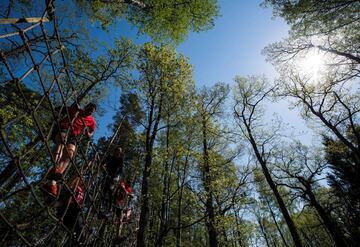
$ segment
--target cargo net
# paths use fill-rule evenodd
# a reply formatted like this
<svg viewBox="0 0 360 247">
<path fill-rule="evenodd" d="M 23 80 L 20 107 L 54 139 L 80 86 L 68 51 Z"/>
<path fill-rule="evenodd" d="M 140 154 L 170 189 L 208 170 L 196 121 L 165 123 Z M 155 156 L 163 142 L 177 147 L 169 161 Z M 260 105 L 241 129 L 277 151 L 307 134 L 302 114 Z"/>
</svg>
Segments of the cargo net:
<svg viewBox="0 0 360 247">
<path fill-rule="evenodd" d="M 69 106 L 78 106 L 83 99 L 79 95 L 83 92 L 77 92 L 67 68 L 66 57 L 66 50 L 59 33 L 52 1 L 47 1 L 46 9 L 41 17 L 13 20 L 6 24 L 1 24 L 0 43 L 0 95 L 0 246 L 101 246 L 116 245 L 124 231 L 124 220 L 129 213 L 128 198 L 123 201 L 122 207 L 110 209 L 113 214 L 104 216 L 109 210 L 105 210 L 104 187 L 108 178 L 103 165 L 103 161 L 112 148 L 112 144 L 121 126 L 120 124 L 101 153 L 83 132 L 71 140 L 76 147 L 76 152 L 62 176 L 57 182 L 59 193 L 54 197 L 48 195 L 41 190 L 48 174 L 57 167 L 59 160 L 54 154 L 55 143 L 51 137 L 60 132 L 61 121 L 67 117 L 70 122 Z M 67 140 L 62 140 L 63 152 L 67 152 Z"/>
</svg>

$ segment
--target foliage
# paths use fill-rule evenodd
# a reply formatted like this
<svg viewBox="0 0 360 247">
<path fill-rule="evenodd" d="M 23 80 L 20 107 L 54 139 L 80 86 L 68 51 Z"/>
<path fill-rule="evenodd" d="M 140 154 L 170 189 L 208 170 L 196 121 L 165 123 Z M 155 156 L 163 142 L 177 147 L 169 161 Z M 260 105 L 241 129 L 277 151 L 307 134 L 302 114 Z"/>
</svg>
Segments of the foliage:
<svg viewBox="0 0 360 247">
<path fill-rule="evenodd" d="M 360 204 L 359 200 L 360 194 L 359 190 L 360 186 L 356 175 L 359 174 L 359 170 L 360 164 L 357 155 L 341 142 L 325 136 L 324 139 L 324 144 L 326 155 L 326 159 L 329 163 L 331 171 L 328 178 L 330 185 L 334 190 L 336 197 L 336 202 L 332 203 L 343 209 L 339 217 L 341 217 L 344 224 L 352 236 L 353 241 L 356 241 L 358 234 L 358 230 L 356 226 L 360 223 Z M 357 142 L 356 134 L 350 130 L 347 134 L 350 140 L 353 140 L 356 144 Z M 356 126 L 356 130 L 358 130 L 358 126 Z"/>
<path fill-rule="evenodd" d="M 303 116 L 308 122 L 317 127 L 317 133 L 320 129 L 326 155 L 325 159 L 329 162 L 330 173 L 329 181 L 334 190 L 327 191 L 335 198 L 340 199 L 341 203 L 337 204 L 332 200 L 333 205 L 322 208 L 313 197 L 313 203 L 317 205 L 318 212 L 327 226 L 331 226 L 334 219 L 344 228 L 336 227 L 330 231 L 335 242 L 346 238 L 351 246 L 358 242 L 358 231 L 354 225 L 358 225 L 356 204 L 358 205 L 356 192 L 358 186 L 353 177 L 354 172 L 358 171 L 359 147 L 357 131 L 359 120 L 359 97 L 357 84 L 358 80 L 360 60 L 358 56 L 359 52 L 359 32 L 355 31 L 359 28 L 359 10 L 360 6 L 358 1 L 314 1 L 310 0 L 298 1 L 265 1 L 264 5 L 274 7 L 274 15 L 283 17 L 290 25 L 291 31 L 288 38 L 283 41 L 269 45 L 264 51 L 268 58 L 280 72 L 278 96 L 292 99 L 293 105 L 300 108 Z M 301 68 L 301 64 L 307 62 L 314 53 L 321 57 L 324 64 L 317 75 L 310 75 Z M 337 216 L 329 220 L 326 215 L 334 211 Z M 341 236 L 337 233 L 337 229 L 344 232 Z M 333 210 L 338 207 L 343 210 Z"/>
<path fill-rule="evenodd" d="M 218 16 L 219 9 L 216 0 L 187 1 L 167 0 L 145 0 L 107 1 L 97 0 L 87 1 L 77 0 L 81 6 L 85 6 L 89 11 L 88 15 L 99 21 L 105 29 L 118 18 L 123 18 L 127 20 L 133 25 L 138 28 L 140 34 L 146 34 L 158 41 L 164 41 L 171 40 L 177 43 L 183 41 L 190 31 L 198 32 L 207 30 L 213 27 L 214 19 Z"/>
<path fill-rule="evenodd" d="M 92 158 L 95 151 L 108 152 L 119 146 L 123 148 L 125 164 L 123 178 L 131 180 L 135 195 L 130 204 L 133 209 L 132 221 L 120 227 L 120 222 L 101 216 L 104 175 L 101 164 L 84 174 L 84 179 L 88 182 L 89 192 L 86 197 L 84 211 L 89 210 L 88 225 L 85 229 L 90 245 L 99 246 L 102 238 L 110 245 L 115 245 L 116 231 L 128 237 L 121 243 L 125 246 L 245 246 L 355 246 L 359 241 L 359 96 L 357 82 L 359 74 L 359 1 L 265 0 L 264 5 L 273 7 L 275 15 L 284 18 L 292 28 L 289 37 L 266 48 L 265 53 L 281 74 L 274 85 L 262 76 L 234 77 L 233 98 L 228 97 L 230 86 L 219 82 L 210 87 L 196 88 L 189 59 L 169 43 L 136 45 L 130 40 L 120 36 L 111 46 L 94 49 L 100 44 L 92 40 L 86 42 L 73 30 L 61 29 L 62 42 L 67 48 L 64 52 L 69 74 L 64 73 L 61 57 L 53 57 L 53 66 L 59 77 L 55 80 L 50 61 L 45 61 L 39 76 L 32 73 L 18 83 L 12 80 L 4 66 L 0 68 L 0 122 L 1 126 L 0 157 L 1 167 L 0 202 L 2 245 L 16 246 L 25 244 L 20 235 L 36 245 L 59 246 L 66 244 L 69 230 L 61 225 L 54 206 L 60 201 L 49 202 L 39 190 L 39 184 L 46 169 L 52 165 L 51 158 L 47 153 L 53 145 L 42 141 L 61 115 L 51 109 L 64 103 L 97 101 L 101 103 L 107 92 L 117 87 L 121 90 L 112 123 L 108 127 L 112 134 L 118 133 L 109 149 L 110 137 L 100 137 L 95 145 L 87 146 L 87 140 L 81 140 L 76 158 L 64 181 L 79 169 L 85 169 L 84 156 Z M 58 9 L 64 9 L 58 20 L 66 23 L 71 9 L 85 17 L 79 7 L 83 7 L 86 15 L 110 31 L 121 18 L 138 28 L 140 34 L 149 34 L 155 41 L 180 43 L 190 33 L 211 29 L 219 11 L 216 0 L 178 1 L 153 0 L 93 1 L 76 0 L 64 3 L 56 2 Z M 316 134 L 323 142 L 323 146 L 306 146 L 292 136 L 287 136 L 281 120 L 266 121 L 267 108 L 274 99 L 291 99 L 292 107 L 299 107 L 303 118 L 316 127 Z M 15 77 L 21 77 L 26 69 L 33 67 L 21 39 L 10 39 L 1 44 Z M 316 79 L 300 69 L 301 59 L 315 51 L 325 56 L 332 63 Z M 13 13 L 33 14 L 39 11 L 30 8 L 30 1 L 2 2 L 2 16 L 11 17 Z M 47 53 L 41 33 L 34 30 L 28 36 L 36 62 Z M 53 29 L 49 29 L 49 40 L 52 47 L 60 46 Z M 29 111 L 21 97 L 25 97 L 29 107 L 36 111 Z M 43 238 L 49 233 L 56 233 L 53 238 Z M 75 22 L 73 28 L 79 28 L 82 24 Z M 60 86 L 64 95 L 58 94 Z M 14 27 L 3 28 L 8 32 Z"/>
</svg>

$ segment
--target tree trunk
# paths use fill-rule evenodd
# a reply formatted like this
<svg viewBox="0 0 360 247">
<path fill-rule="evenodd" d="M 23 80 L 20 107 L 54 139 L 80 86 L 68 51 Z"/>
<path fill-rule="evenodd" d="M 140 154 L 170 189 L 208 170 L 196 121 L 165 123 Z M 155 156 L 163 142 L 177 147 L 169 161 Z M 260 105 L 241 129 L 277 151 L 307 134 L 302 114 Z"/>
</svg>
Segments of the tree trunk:
<svg viewBox="0 0 360 247">
<path fill-rule="evenodd" d="M 141 207 L 139 223 L 139 229 L 137 235 L 137 247 L 144 247 L 145 245 L 145 229 L 147 224 L 149 209 L 149 204 L 148 206 L 149 201 L 148 194 L 148 179 L 150 175 L 150 168 L 152 161 L 152 155 L 150 152 L 150 150 L 146 150 L 145 160 L 145 164 L 143 172 L 142 184 L 141 189 Z"/>
<path fill-rule="evenodd" d="M 267 198 L 266 197 L 265 195 L 265 199 L 269 210 L 273 219 L 277 229 L 285 246 L 288 247 L 288 245 L 282 232 L 279 225 L 278 225 L 277 221 L 275 217 L 275 215 Z"/>
<path fill-rule="evenodd" d="M 177 221 L 176 238 L 176 247 L 181 247 L 181 230 L 182 212 L 182 206 L 183 190 L 185 182 L 186 177 L 186 173 L 188 164 L 188 157 L 186 154 L 184 165 L 182 177 L 180 185 L 179 184 L 180 188 L 178 199 L 177 216 Z M 178 178 L 180 178 L 180 166 L 178 169 Z"/>
<path fill-rule="evenodd" d="M 145 152 L 146 152 L 145 157 L 145 163 L 143 173 L 142 183 L 141 190 L 141 209 L 139 223 L 139 228 L 137 234 L 137 247 L 145 247 L 145 230 L 147 225 L 149 210 L 148 185 L 148 181 L 151 172 L 150 168 L 152 164 L 153 147 L 161 118 L 162 102 L 162 95 L 159 101 L 159 106 L 157 114 L 154 113 L 155 109 L 155 104 L 153 99 L 150 111 L 148 121 L 148 125 L 146 129 Z M 155 121 L 154 125 L 151 124 Z M 156 115 L 156 117 L 153 116 Z"/>
<path fill-rule="evenodd" d="M 166 146 L 167 156 L 165 162 L 165 167 L 163 171 L 163 183 L 162 200 L 160 214 L 160 225 L 158 233 L 157 242 L 156 240 L 155 246 L 161 247 L 162 245 L 163 239 L 166 235 L 165 232 L 167 233 L 166 229 L 167 225 L 167 206 L 169 187 L 169 180 L 170 180 L 168 176 L 169 174 L 169 160 L 168 162 L 169 156 L 169 144 L 170 128 L 171 127 L 167 127 L 166 134 Z M 168 118 L 167 125 L 169 126 L 169 115 Z"/>
<path fill-rule="evenodd" d="M 302 247 L 302 245 L 299 234 L 298 233 L 294 223 L 290 215 L 282 198 L 274 182 L 271 177 L 270 173 L 265 163 L 266 162 L 259 162 L 263 164 L 261 164 L 262 169 L 266 179 L 271 189 L 274 194 L 278 204 L 281 212 L 289 229 L 290 232 L 295 245 L 295 246 L 300 247 Z"/>
<path fill-rule="evenodd" d="M 183 188 L 181 187 L 179 192 L 177 212 L 177 227 L 175 235 L 176 235 L 176 247 L 180 247 L 181 245 L 181 227 L 180 229 L 181 222 L 181 218 L 182 212 L 181 207 L 182 209 L 182 204 Z"/>
<path fill-rule="evenodd" d="M 239 247 L 243 247 L 246 245 L 243 243 L 242 236 L 239 225 L 240 225 L 240 220 L 238 214 L 238 212 L 234 209 L 236 224 L 237 242 L 238 240 Z"/>
<path fill-rule="evenodd" d="M 270 187 L 276 199 L 279 206 L 279 208 L 283 216 L 288 227 L 294 243 L 296 247 L 302 247 L 302 245 L 300 237 L 298 233 L 295 225 L 291 217 L 281 196 L 278 190 L 276 185 L 273 180 L 267 167 L 266 162 L 261 155 L 259 151 L 251 130 L 249 125 L 245 123 L 249 138 L 250 142 L 255 153 L 257 159 L 261 166 L 264 175 L 266 180 Z"/>
<path fill-rule="evenodd" d="M 312 188 L 307 188 L 306 194 L 307 194 L 311 205 L 315 208 L 323 222 L 325 226 L 328 230 L 335 243 L 337 247 L 344 247 L 349 245 L 344 241 L 344 240 L 336 225 L 335 225 L 333 221 L 325 210 L 316 199 L 316 198 L 311 189 Z"/>
<path fill-rule="evenodd" d="M 166 194 L 167 190 L 166 186 L 167 184 L 167 178 L 168 162 L 166 162 L 166 165 L 165 170 L 163 176 L 163 185 L 164 185 L 162 193 L 162 199 L 160 213 L 160 225 L 157 236 L 158 236 L 156 241 L 155 246 L 161 247 L 162 245 L 162 240 L 165 235 L 163 234 L 165 230 L 166 226 L 166 202 L 167 198 Z"/>
<path fill-rule="evenodd" d="M 213 194 L 211 190 L 211 184 L 210 169 L 208 149 L 207 138 L 207 130 L 206 121 L 204 118 L 202 122 L 203 142 L 203 162 L 204 160 L 203 174 L 204 186 L 206 194 L 206 203 L 205 201 L 206 212 L 208 215 L 208 220 L 206 224 L 208 230 L 209 238 L 209 243 L 210 247 L 218 247 L 218 239 L 216 229 L 214 223 L 215 225 L 215 214 L 213 206 Z"/>
<path fill-rule="evenodd" d="M 262 233 L 264 238 L 266 242 L 267 247 L 271 247 L 271 245 L 270 245 L 268 237 L 263 225 L 261 221 L 262 219 L 258 217 L 257 216 L 258 223 L 260 227 L 261 233 Z"/>
</svg>

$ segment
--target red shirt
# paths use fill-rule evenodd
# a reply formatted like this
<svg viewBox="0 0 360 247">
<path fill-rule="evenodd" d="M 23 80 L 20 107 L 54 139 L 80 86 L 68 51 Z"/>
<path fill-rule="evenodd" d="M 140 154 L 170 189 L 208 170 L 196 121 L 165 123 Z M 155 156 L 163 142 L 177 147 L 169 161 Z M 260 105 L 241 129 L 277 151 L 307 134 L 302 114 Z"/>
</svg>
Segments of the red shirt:
<svg viewBox="0 0 360 247">
<path fill-rule="evenodd" d="M 127 195 L 132 193 L 132 188 L 130 184 L 126 183 L 123 181 L 121 181 L 117 189 L 116 190 L 115 194 L 119 194 L 118 195 L 116 199 L 116 203 L 119 205 L 124 203 L 124 200 Z"/>
<path fill-rule="evenodd" d="M 66 116 L 66 117 L 62 119 L 60 123 L 61 129 L 69 129 L 70 127 L 70 134 L 74 136 L 78 136 L 85 128 L 85 127 L 89 127 L 91 132 L 95 131 L 96 127 L 96 123 L 94 119 L 91 115 L 83 117 L 82 118 L 82 114 L 83 116 L 85 111 L 83 109 L 69 108 L 68 108 L 70 119 Z M 72 123 L 72 128 L 71 125 L 71 121 Z"/>
<path fill-rule="evenodd" d="M 75 190 L 74 193 L 74 197 L 71 197 L 70 200 L 70 204 L 76 202 L 80 207 L 83 206 L 84 200 L 85 195 L 84 190 L 82 186 L 78 185 Z"/>
</svg>

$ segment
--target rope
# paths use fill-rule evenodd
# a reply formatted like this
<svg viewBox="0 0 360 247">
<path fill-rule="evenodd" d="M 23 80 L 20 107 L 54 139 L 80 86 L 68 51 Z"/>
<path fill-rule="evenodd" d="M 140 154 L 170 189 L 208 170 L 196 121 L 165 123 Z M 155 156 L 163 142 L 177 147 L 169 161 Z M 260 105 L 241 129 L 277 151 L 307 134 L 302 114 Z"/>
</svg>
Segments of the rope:
<svg viewBox="0 0 360 247">
<path fill-rule="evenodd" d="M 56 167 L 57 163 L 52 154 L 50 139 L 54 129 L 60 131 L 60 122 L 63 117 L 61 113 L 64 108 L 66 117 L 71 123 L 71 115 L 67 106 L 73 101 L 77 106 L 82 99 L 77 96 L 78 93 L 69 72 L 64 52 L 65 48 L 60 38 L 53 0 L 46 0 L 46 8 L 42 17 L 38 18 L 38 22 L 27 24 L 30 26 L 20 29 L 15 23 L 11 26 L 18 31 L 0 35 L 0 42 L 8 45 L 3 47 L 10 47 L 15 43 L 10 40 L 17 40 L 25 49 L 25 54 L 16 56 L 15 65 L 11 61 L 14 56 L 7 57 L 5 50 L 0 49 L 0 58 L 7 80 L 0 82 L 0 87 L 13 89 L 17 92 L 19 106 L 14 106 L 22 112 L 8 112 L 17 116 L 9 119 L 0 118 L 0 160 L 1 164 L 0 185 L 0 222 L 4 222 L 0 227 L 0 245 L 51 246 L 58 246 L 71 245 L 72 241 L 81 241 L 87 245 L 94 243 L 105 245 L 112 243 L 117 234 L 105 234 L 107 225 L 114 230 L 123 228 L 122 220 L 118 222 L 116 227 L 113 222 L 98 219 L 102 205 L 101 201 L 105 183 L 104 172 L 101 165 L 112 146 L 126 116 L 123 117 L 103 153 L 101 153 L 93 143 L 88 141 L 84 146 L 82 139 L 83 133 L 75 141 L 77 152 L 63 175 L 65 179 L 61 184 L 61 189 L 69 194 L 69 199 L 65 208 L 60 217 L 54 212 L 54 207 L 60 201 L 56 200 L 49 202 L 39 189 L 44 171 L 51 166 Z M 76 195 L 74 190 L 81 183 L 84 189 L 84 205 L 76 205 L 83 208 L 78 217 L 83 220 L 83 226 L 78 236 L 74 240 L 74 229 L 68 229 L 64 222 L 70 206 L 70 200 L 76 201 Z M 29 136 L 17 137 L 27 143 L 20 143 L 8 134 L 19 128 Z M 35 47 L 30 35 L 40 31 L 44 46 Z M 72 172 L 72 177 L 78 178 L 75 185 L 68 181 Z M 20 69 L 18 67 L 21 59 L 26 59 L 25 66 Z M 55 39 L 50 39 L 47 30 L 51 30 L 54 34 Z M 59 112 L 55 109 L 54 105 L 61 105 Z M 35 82 L 40 91 L 33 90 Z M 36 21 L 36 19 L 24 18 L 28 20 Z M 35 95 L 36 100 L 28 95 Z M 65 145 L 64 152 L 68 152 Z"/>
</svg>

